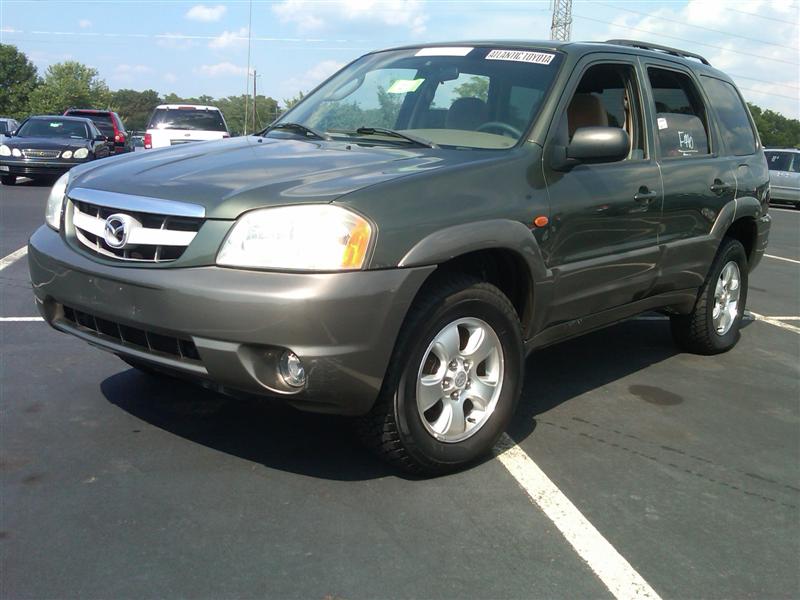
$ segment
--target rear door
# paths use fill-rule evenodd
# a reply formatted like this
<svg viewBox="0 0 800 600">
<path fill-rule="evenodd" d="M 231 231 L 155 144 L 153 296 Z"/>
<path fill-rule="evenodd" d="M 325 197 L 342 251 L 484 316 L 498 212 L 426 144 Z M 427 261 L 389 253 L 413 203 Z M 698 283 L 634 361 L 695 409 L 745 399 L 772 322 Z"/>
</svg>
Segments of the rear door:
<svg viewBox="0 0 800 600">
<path fill-rule="evenodd" d="M 664 249 L 656 291 L 663 292 L 701 287 L 716 250 L 716 245 L 709 234 L 722 208 L 735 197 L 736 181 L 733 163 L 724 156 L 723 146 L 714 120 L 708 109 L 708 104 L 693 73 L 681 64 L 669 61 L 648 58 L 642 60 L 648 84 L 648 99 L 656 145 L 656 153 L 664 184 L 664 198 L 659 243 Z"/>
<path fill-rule="evenodd" d="M 571 320 L 633 302 L 649 295 L 654 282 L 658 253 L 657 240 L 662 198 L 661 180 L 645 125 L 640 79 L 636 58 L 618 54 L 589 56 L 579 63 L 567 88 L 545 145 L 543 168 L 549 195 L 551 212 L 549 233 L 540 246 L 554 277 L 554 300 L 548 320 L 551 324 Z M 566 172 L 556 169 L 550 158 L 569 143 L 576 129 L 586 126 L 620 127 L 627 131 L 631 140 L 630 155 L 622 161 L 579 165 Z"/>
</svg>

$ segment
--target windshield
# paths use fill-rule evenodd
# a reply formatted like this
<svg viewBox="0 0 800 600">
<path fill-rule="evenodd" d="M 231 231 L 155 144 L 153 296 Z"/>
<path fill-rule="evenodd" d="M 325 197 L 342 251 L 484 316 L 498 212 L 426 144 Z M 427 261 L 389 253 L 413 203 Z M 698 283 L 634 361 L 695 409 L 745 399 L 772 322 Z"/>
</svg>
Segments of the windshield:
<svg viewBox="0 0 800 600">
<path fill-rule="evenodd" d="M 340 139 L 369 143 L 409 145 L 412 141 L 375 132 L 366 135 L 357 129 L 386 128 L 414 135 L 445 147 L 501 149 L 514 146 L 525 133 L 537 113 L 557 71 L 561 56 L 551 52 L 494 48 L 451 47 L 389 51 L 367 55 L 345 68 L 277 122 L 297 123 Z M 269 132 L 269 136 L 282 137 L 294 135 L 290 129 Z"/>
<path fill-rule="evenodd" d="M 148 125 L 147 129 L 171 129 L 217 131 L 227 132 L 226 126 L 219 110 L 200 110 L 193 108 L 177 108 L 173 109 L 161 108 L 155 110 Z"/>
<path fill-rule="evenodd" d="M 76 139 L 88 139 L 86 124 L 79 121 L 74 121 L 56 118 L 51 119 L 32 119 L 27 121 L 22 125 L 17 133 L 18 137 L 52 137 Z"/>
<path fill-rule="evenodd" d="M 787 172 L 792 170 L 792 160 L 794 153 L 786 152 L 768 152 L 766 154 L 769 169 L 775 171 L 785 171 Z M 800 159 L 795 158 L 795 162 L 800 166 Z"/>
</svg>

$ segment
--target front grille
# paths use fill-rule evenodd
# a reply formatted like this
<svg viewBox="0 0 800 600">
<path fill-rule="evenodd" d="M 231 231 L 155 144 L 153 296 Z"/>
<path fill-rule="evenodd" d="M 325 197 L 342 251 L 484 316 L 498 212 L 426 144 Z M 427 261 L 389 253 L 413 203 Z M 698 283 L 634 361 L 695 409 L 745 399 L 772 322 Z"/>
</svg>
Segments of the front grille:
<svg viewBox="0 0 800 600">
<path fill-rule="evenodd" d="M 48 150 L 26 149 L 22 149 L 22 153 L 25 158 L 33 158 L 54 159 L 59 157 L 61 152 L 58 150 Z"/>
<path fill-rule="evenodd" d="M 109 338 L 114 341 L 133 348 L 155 354 L 192 361 L 200 361 L 200 356 L 194 343 L 189 339 L 163 335 L 142 329 L 120 324 L 67 306 L 62 306 L 64 319 L 75 326 L 83 330 L 87 330 L 102 338 Z"/>
<path fill-rule="evenodd" d="M 138 212 L 96 205 L 72 199 L 71 203 L 72 207 L 72 219 L 77 238 L 86 248 L 99 255 L 120 260 L 161 263 L 173 261 L 180 258 L 204 222 L 203 218 L 185 217 Z M 109 245 L 104 238 L 105 220 L 113 214 L 124 214 L 136 220 L 141 226 L 131 231 L 130 241 L 121 248 L 115 248 Z"/>
</svg>

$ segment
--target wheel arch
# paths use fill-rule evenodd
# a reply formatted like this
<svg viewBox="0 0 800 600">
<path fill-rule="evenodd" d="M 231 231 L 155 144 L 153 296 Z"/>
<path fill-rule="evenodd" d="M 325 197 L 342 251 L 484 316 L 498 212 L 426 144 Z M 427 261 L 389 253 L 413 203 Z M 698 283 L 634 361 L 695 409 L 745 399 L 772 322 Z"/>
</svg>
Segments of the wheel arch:
<svg viewBox="0 0 800 600">
<path fill-rule="evenodd" d="M 428 278 L 418 293 L 422 293 L 427 286 L 434 285 L 443 278 L 456 274 L 471 274 L 498 287 L 509 299 L 515 308 L 523 327 L 523 337 L 528 339 L 533 320 L 536 284 L 546 278 L 546 269 L 539 247 L 529 228 L 517 221 L 505 220 L 493 220 L 459 225 L 443 229 L 426 237 L 409 250 L 399 263 L 401 267 L 421 266 L 435 264 L 437 268 Z"/>
</svg>

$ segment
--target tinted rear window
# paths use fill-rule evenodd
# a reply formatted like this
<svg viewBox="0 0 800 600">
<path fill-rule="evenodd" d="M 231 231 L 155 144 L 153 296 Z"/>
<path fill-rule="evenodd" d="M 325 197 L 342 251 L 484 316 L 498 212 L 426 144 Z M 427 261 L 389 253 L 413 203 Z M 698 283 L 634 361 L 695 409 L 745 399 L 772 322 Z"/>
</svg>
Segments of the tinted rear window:
<svg viewBox="0 0 800 600">
<path fill-rule="evenodd" d="M 743 102 L 733 85 L 727 82 L 710 77 L 701 76 L 702 83 L 717 114 L 723 137 L 731 153 L 738 156 L 753 154 L 756 149 L 756 138 Z"/>
<path fill-rule="evenodd" d="M 112 123 L 112 118 L 110 114 L 100 114 L 81 111 L 70 111 L 69 116 L 83 117 L 92 120 L 97 127 L 106 136 L 114 138 L 115 132 Z"/>
<path fill-rule="evenodd" d="M 221 113 L 217 110 L 177 109 L 156 109 L 153 114 L 148 125 L 147 129 L 179 129 L 186 130 L 227 131 Z"/>
</svg>

